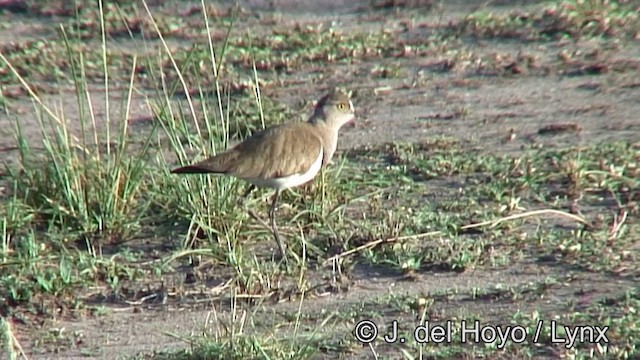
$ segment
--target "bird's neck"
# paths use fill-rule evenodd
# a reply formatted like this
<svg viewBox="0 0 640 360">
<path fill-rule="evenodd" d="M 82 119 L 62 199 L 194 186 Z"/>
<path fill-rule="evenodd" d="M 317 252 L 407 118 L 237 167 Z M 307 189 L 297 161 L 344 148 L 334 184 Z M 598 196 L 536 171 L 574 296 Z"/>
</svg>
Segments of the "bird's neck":
<svg viewBox="0 0 640 360">
<path fill-rule="evenodd" d="M 322 144 L 324 153 L 323 165 L 327 164 L 333 156 L 337 147 L 337 144 L 339 128 L 334 126 L 332 126 L 322 119 L 322 118 L 314 116 L 309 121 L 310 125 L 314 127 L 315 130 L 322 140 Z"/>
</svg>

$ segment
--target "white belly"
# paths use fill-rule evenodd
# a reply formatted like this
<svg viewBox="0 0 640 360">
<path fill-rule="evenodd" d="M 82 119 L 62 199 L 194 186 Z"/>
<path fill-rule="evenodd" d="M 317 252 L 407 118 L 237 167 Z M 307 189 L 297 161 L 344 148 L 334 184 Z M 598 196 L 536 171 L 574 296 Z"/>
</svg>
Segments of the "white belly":
<svg viewBox="0 0 640 360">
<path fill-rule="evenodd" d="M 283 177 L 269 179 L 257 178 L 250 178 L 244 179 L 248 182 L 259 187 L 266 187 L 275 188 L 280 190 L 299 186 L 308 182 L 314 178 L 317 175 L 321 168 L 323 159 L 323 150 L 321 147 L 319 153 L 314 162 L 305 173 L 298 173 Z"/>
</svg>

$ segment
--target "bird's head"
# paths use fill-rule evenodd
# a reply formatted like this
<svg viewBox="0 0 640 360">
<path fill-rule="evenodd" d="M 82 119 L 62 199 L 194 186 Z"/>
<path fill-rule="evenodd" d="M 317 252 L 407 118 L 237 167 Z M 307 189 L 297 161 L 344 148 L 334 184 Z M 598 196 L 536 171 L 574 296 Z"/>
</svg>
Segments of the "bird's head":
<svg viewBox="0 0 640 360">
<path fill-rule="evenodd" d="M 340 90 L 337 89 L 330 92 L 318 101 L 315 107 L 314 113 L 310 120 L 313 123 L 318 123 L 323 122 L 331 128 L 338 129 L 355 119 L 355 110 L 348 94 Z"/>
</svg>

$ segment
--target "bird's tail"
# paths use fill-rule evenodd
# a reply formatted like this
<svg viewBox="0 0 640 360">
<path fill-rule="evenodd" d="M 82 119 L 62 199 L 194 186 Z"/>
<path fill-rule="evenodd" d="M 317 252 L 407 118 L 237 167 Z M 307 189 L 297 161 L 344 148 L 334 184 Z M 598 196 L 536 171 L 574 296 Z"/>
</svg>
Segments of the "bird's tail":
<svg viewBox="0 0 640 360">
<path fill-rule="evenodd" d="M 171 173 L 194 174 L 225 174 L 230 171 L 230 167 L 236 159 L 239 154 L 235 151 L 228 151 L 192 164 L 172 170 Z"/>
<path fill-rule="evenodd" d="M 219 172 L 213 171 L 204 167 L 202 167 L 196 164 L 197 165 L 191 165 L 178 168 L 171 170 L 171 173 L 176 174 L 222 174 L 222 172 Z"/>
</svg>

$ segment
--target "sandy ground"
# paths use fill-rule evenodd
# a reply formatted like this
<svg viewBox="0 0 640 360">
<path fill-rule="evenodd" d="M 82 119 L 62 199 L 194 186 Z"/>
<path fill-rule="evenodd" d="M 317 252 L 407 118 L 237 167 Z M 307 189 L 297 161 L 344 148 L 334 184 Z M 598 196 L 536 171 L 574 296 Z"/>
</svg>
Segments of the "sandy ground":
<svg viewBox="0 0 640 360">
<path fill-rule="evenodd" d="M 267 91 L 278 100 L 291 105 L 303 100 L 313 99 L 333 85 L 347 86 L 356 92 L 354 101 L 358 114 L 358 125 L 343 132 L 339 145 L 342 151 L 363 145 L 399 141 L 421 141 L 427 138 L 442 135 L 476 143 L 495 153 L 516 153 L 533 144 L 548 147 L 571 144 L 590 144 L 604 140 L 625 139 L 640 140 L 640 84 L 637 77 L 640 60 L 639 42 L 607 47 L 596 41 L 533 43 L 513 41 L 477 42 L 469 40 L 468 47 L 478 55 L 498 54 L 515 58 L 521 53 L 533 55 L 537 66 L 513 76 L 494 76 L 480 73 L 472 67 L 446 72 L 433 70 L 445 59 L 422 57 L 398 59 L 384 59 L 347 65 L 329 66 L 322 71 L 322 85 L 310 85 L 318 82 L 312 73 L 295 73 L 282 76 L 283 87 Z M 188 336 L 217 326 L 213 320 L 206 321 L 212 310 L 212 305 L 185 308 L 178 306 L 151 306 L 145 309 L 108 305 L 107 315 L 87 319 L 54 321 L 47 327 L 61 329 L 78 343 L 56 353 L 32 347 L 33 332 L 18 333 L 31 359 L 66 358 L 101 358 L 105 359 L 186 346 L 184 342 L 165 334 Z M 381 274 L 370 268 L 353 275 L 355 283 L 349 292 L 308 300 L 308 308 L 347 308 L 360 301 L 384 293 L 404 295 L 458 290 L 462 293 L 472 287 L 498 283 L 523 284 L 539 281 L 549 275 L 572 278 L 573 287 L 602 294 L 622 291 L 635 285 L 632 278 L 611 279 L 604 275 L 526 262 L 506 269 L 469 271 L 461 274 L 451 273 L 423 274 L 417 282 L 403 282 L 398 275 Z M 434 25 L 443 21 L 455 21 L 483 5 L 485 1 L 446 1 L 438 11 L 375 13 L 366 10 L 369 1 L 276 1 L 251 0 L 240 3 L 251 11 L 263 14 L 280 14 L 283 23 L 332 23 L 335 28 L 378 28 L 382 26 L 397 29 L 403 21 L 412 18 L 423 24 Z M 598 49 L 597 57 L 612 63 L 629 63 L 636 71 L 612 71 L 595 76 L 568 76 L 556 72 L 560 51 L 587 53 Z M 0 33 L 0 44 L 34 38 L 47 38 L 55 25 L 52 21 L 5 14 L 0 16 L 0 22 L 11 21 L 12 27 Z M 0 113 L 0 124 L 8 124 L 13 116 L 19 116 L 25 132 L 37 143 L 40 138 L 29 100 L 11 101 L 10 114 Z M 9 126 L 1 126 L 0 131 L 0 150 L 4 158 L 10 161 L 17 155 Z M 553 136 L 540 136 L 537 131 L 548 124 L 575 123 L 581 131 Z M 403 76 L 380 80 L 369 74 L 378 63 L 397 65 Z M 485 7 L 487 11 L 501 12 L 537 6 L 537 1 L 521 1 L 508 6 L 495 2 Z M 45 101 L 65 105 L 67 118 L 74 118 L 72 96 L 45 95 Z M 151 116 L 143 96 L 136 96 L 131 119 L 143 119 Z M 570 287 L 558 286 L 543 306 L 553 306 L 573 293 Z M 406 31 L 405 38 L 424 36 L 428 30 L 416 26 Z M 486 312 L 500 313 L 500 304 L 486 303 Z M 98 114 L 105 114 L 104 101 L 96 98 L 95 105 Z M 286 311 L 292 304 L 270 305 L 273 312 Z M 124 94 L 112 93 L 114 101 L 121 100 Z M 364 351 L 353 357 L 368 358 L 368 352 Z M 223 304 L 215 304 L 223 315 L 225 311 Z M 454 304 L 445 311 L 456 312 Z M 387 89 L 376 96 L 375 89 Z M 179 3 L 176 8 L 187 7 L 186 3 Z"/>
</svg>

